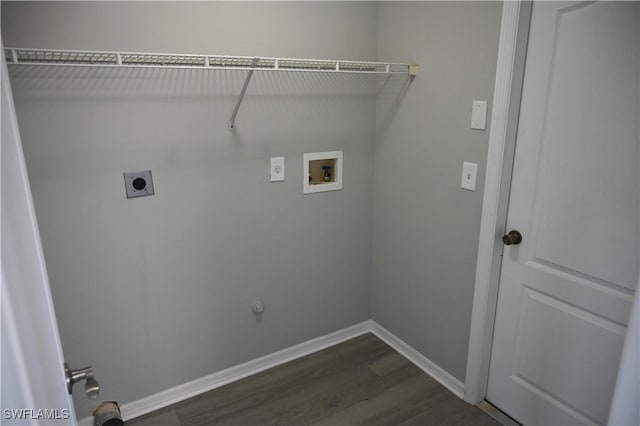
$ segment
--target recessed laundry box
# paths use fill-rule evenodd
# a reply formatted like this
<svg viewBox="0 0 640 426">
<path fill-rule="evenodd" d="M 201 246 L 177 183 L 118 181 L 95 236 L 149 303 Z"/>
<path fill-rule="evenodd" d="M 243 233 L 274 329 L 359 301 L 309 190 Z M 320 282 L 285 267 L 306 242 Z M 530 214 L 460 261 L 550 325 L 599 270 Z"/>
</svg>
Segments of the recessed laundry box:
<svg viewBox="0 0 640 426">
<path fill-rule="evenodd" d="M 342 175 L 343 151 L 331 151 L 329 152 L 307 153 L 303 155 L 304 170 L 303 177 L 303 190 L 304 194 L 328 191 L 342 190 Z"/>
</svg>

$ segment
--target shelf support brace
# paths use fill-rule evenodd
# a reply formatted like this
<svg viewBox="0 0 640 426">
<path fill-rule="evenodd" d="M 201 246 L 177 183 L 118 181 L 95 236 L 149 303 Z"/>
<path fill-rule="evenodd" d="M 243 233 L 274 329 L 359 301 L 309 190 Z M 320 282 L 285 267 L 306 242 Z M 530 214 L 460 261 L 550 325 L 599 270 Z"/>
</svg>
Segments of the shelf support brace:
<svg viewBox="0 0 640 426">
<path fill-rule="evenodd" d="M 241 104 L 244 97 L 250 81 L 254 72 L 254 69 L 257 64 L 259 60 L 259 57 L 254 57 L 251 66 L 252 69 L 249 70 L 247 75 L 235 106 L 229 121 L 229 128 L 235 128 L 235 120 Z"/>
</svg>

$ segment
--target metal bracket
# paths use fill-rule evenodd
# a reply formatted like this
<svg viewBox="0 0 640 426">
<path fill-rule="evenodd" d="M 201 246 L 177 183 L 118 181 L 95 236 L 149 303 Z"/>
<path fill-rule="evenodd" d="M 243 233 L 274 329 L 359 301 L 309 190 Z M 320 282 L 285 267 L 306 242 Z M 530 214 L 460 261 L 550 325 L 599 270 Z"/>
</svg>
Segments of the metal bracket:
<svg viewBox="0 0 640 426">
<path fill-rule="evenodd" d="M 229 128 L 234 129 L 235 127 L 235 120 L 239 109 L 241 104 L 244 97 L 250 81 L 254 72 L 254 69 L 257 64 L 259 60 L 259 57 L 254 57 L 251 66 L 252 69 L 249 70 L 242 88 L 240 94 L 229 121 Z"/>
</svg>

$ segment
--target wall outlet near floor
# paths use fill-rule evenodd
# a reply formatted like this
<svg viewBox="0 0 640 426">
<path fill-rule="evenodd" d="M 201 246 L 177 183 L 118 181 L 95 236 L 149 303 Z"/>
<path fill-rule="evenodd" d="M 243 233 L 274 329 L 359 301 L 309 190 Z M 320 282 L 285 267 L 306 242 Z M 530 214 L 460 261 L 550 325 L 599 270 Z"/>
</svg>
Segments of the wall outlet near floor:
<svg viewBox="0 0 640 426">
<path fill-rule="evenodd" d="M 252 307 L 252 312 L 257 315 L 260 314 L 262 314 L 264 311 L 264 305 L 262 301 L 258 300 L 257 300 L 253 302 Z"/>
</svg>

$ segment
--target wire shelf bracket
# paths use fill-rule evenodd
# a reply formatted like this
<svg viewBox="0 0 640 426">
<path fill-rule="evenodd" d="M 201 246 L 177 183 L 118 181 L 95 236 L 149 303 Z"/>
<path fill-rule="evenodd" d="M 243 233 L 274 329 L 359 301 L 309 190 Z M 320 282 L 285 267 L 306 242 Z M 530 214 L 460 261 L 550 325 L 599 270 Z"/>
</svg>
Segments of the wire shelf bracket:
<svg viewBox="0 0 640 426">
<path fill-rule="evenodd" d="M 259 57 L 179 54 L 68 50 L 48 49 L 4 48 L 4 55 L 8 65 L 50 66 L 110 67 L 119 68 L 156 68 L 222 70 L 244 70 L 248 71 L 242 88 L 229 121 L 229 128 L 235 129 L 235 120 L 251 79 L 255 71 L 310 72 L 391 75 L 395 74 L 406 75 L 413 79 L 417 74 L 419 65 L 407 63 L 375 62 L 364 61 Z"/>
<path fill-rule="evenodd" d="M 251 79 L 254 72 L 254 69 L 260 59 L 257 56 L 252 62 L 251 68 L 246 77 L 242 88 L 235 106 L 232 113 L 231 117 L 229 121 L 229 128 L 234 129 L 235 127 L 235 120 L 239 109 Z"/>
</svg>

